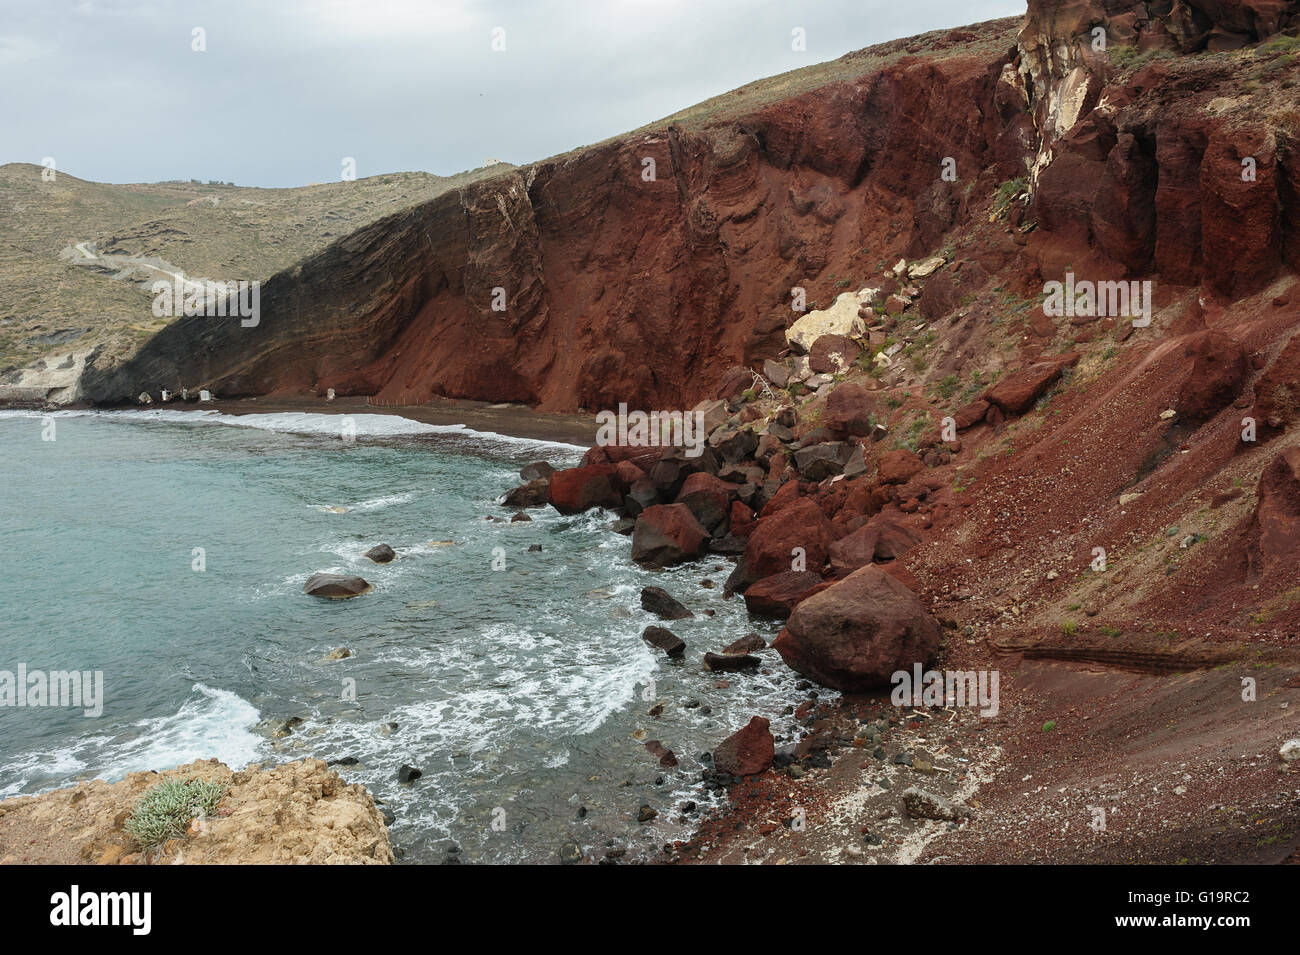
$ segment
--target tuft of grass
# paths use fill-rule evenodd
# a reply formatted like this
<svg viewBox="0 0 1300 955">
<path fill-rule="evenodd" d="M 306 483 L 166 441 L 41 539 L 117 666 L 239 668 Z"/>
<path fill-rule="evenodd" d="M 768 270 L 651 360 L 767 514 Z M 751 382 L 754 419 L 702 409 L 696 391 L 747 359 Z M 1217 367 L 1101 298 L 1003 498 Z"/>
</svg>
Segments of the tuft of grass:
<svg viewBox="0 0 1300 955">
<path fill-rule="evenodd" d="M 1042 731 L 1045 732 L 1049 732 L 1055 729 L 1057 725 L 1055 721 L 1048 721 L 1043 724 Z"/>
<path fill-rule="evenodd" d="M 1061 625 L 1062 632 L 1067 636 L 1073 636 L 1077 629 L 1077 623 L 1073 620 L 1066 619 Z"/>
<path fill-rule="evenodd" d="M 183 836 L 191 819 L 200 814 L 212 814 L 227 790 L 222 784 L 188 778 L 184 780 L 169 780 L 152 787 L 136 803 L 124 826 L 125 831 L 145 850 L 157 847 L 169 839 Z"/>
</svg>

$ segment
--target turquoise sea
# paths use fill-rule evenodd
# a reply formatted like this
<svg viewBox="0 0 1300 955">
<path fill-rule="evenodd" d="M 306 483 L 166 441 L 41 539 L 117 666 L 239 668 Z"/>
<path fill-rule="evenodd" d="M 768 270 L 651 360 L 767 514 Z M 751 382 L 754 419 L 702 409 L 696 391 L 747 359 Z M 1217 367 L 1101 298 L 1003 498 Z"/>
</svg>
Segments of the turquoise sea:
<svg viewBox="0 0 1300 955">
<path fill-rule="evenodd" d="M 560 847 L 573 841 L 597 857 L 607 845 L 628 846 L 630 858 L 645 857 L 692 825 L 677 808 L 691 800 L 705 807 L 698 756 L 758 713 L 787 728 L 797 680 L 770 650 L 762 673 L 717 676 L 702 669 L 701 656 L 755 630 L 770 640 L 777 628 L 748 618 L 741 600 L 721 597 L 730 565 L 711 561 L 654 573 L 629 563 L 629 539 L 611 531 L 608 511 L 566 518 L 544 507 L 519 524 L 497 502 L 529 460 L 569 466 L 581 457 L 582 448 L 419 423 L 395 416 L 305 414 L 223 415 L 213 411 L 0 412 L 0 581 L 0 669 L 103 671 L 106 701 L 98 718 L 67 707 L 0 707 L 0 799 L 214 756 L 233 766 L 311 757 L 357 761 L 338 768 L 348 781 L 364 783 L 395 817 L 390 830 L 405 862 L 440 862 L 453 842 L 465 862 L 555 861 Z M 690 646 L 684 663 L 672 663 L 640 641 L 641 630 L 657 621 L 639 607 L 640 589 L 662 585 L 697 612 L 695 619 L 668 624 Z M 303 595 L 306 577 L 319 570 L 362 574 L 375 591 L 345 602 Z M 661 769 L 642 744 L 661 739 L 681 760 L 677 769 Z M 362 552 L 384 541 L 400 555 L 391 565 L 373 565 Z M 396 781 L 403 763 L 424 774 L 407 786 Z M 635 821 L 643 802 L 660 811 L 649 825 Z M 277 725 L 300 718 L 288 736 L 276 738 Z M 327 660 L 340 647 L 354 656 Z M 663 716 L 647 715 L 662 700 Z"/>
</svg>

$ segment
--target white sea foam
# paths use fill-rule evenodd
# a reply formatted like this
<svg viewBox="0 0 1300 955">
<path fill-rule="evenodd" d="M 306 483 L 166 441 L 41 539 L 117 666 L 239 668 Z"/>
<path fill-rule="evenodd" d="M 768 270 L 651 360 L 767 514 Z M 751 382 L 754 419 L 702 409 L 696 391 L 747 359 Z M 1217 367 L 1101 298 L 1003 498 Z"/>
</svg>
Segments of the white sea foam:
<svg viewBox="0 0 1300 955">
<path fill-rule="evenodd" d="M 195 682 L 190 696 L 173 715 L 139 720 L 119 736 L 83 736 L 53 751 L 24 753 L 12 759 L 5 768 L 6 784 L 0 788 L 0 797 L 20 794 L 33 778 L 67 778 L 81 772 L 93 772 L 94 776 L 114 783 L 131 772 L 170 769 L 195 760 L 215 757 L 235 770 L 268 757 L 265 740 L 252 731 L 260 716 L 256 708 L 237 694 Z"/>
<path fill-rule="evenodd" d="M 436 425 L 388 414 L 332 414 L 309 412 L 254 413 L 237 415 L 226 414 L 214 409 L 187 411 L 172 409 L 142 409 L 138 410 L 61 410 L 48 412 L 28 410 L 0 410 L 0 418 L 97 417 L 111 420 L 163 422 L 190 425 L 221 425 L 243 427 L 279 433 L 341 437 L 344 417 L 350 420 L 349 432 L 358 438 L 382 438 L 424 435 L 441 435 L 461 437 L 471 441 L 568 452 L 572 454 L 586 449 L 570 443 L 506 435 L 495 432 L 474 430 L 463 424 Z"/>
</svg>

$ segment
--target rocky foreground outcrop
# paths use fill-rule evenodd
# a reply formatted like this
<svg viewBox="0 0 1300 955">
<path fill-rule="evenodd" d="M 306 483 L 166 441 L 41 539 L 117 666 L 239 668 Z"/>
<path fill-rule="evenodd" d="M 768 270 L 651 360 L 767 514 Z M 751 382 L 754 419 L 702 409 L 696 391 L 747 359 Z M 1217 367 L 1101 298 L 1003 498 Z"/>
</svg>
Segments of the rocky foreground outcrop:
<svg viewBox="0 0 1300 955">
<path fill-rule="evenodd" d="M 137 772 L 114 784 L 95 779 L 67 789 L 0 802 L 0 864 L 392 864 L 394 856 L 382 816 L 364 786 L 347 784 L 321 760 L 309 759 L 263 769 L 256 764 L 236 772 L 213 758 L 162 772 Z M 229 788 L 212 816 L 192 823 L 185 839 L 171 839 L 156 851 L 145 852 L 123 828 L 136 801 L 159 782 L 188 779 L 216 782 Z"/>
</svg>

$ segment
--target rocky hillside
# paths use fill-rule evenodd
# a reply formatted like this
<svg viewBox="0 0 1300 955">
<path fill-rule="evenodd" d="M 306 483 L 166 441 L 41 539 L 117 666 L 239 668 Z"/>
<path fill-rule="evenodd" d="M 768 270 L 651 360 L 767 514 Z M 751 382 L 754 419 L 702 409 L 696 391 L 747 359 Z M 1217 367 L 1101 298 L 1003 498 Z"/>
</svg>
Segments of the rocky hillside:
<svg viewBox="0 0 1300 955">
<path fill-rule="evenodd" d="M 1298 4 L 1214 4 L 1215 11 L 1250 9 L 1249 29 L 1187 16 L 1209 4 L 1035 4 L 996 80 L 997 101 L 1024 104 L 1012 117 L 1020 174 L 994 188 L 936 185 L 890 262 L 852 272 L 844 290 L 782 323 L 781 341 L 696 387 L 707 446 L 699 456 L 633 443 L 593 448 L 578 467 L 535 479 L 506 496 L 504 505 L 621 509 L 633 559 L 651 566 L 735 557 L 726 591 L 785 626 L 771 649 L 812 684 L 844 691 L 845 699 L 801 705 L 797 734 L 763 742 L 761 757 L 736 771 L 705 768 L 706 783 L 730 787 L 736 811 L 668 854 L 683 860 L 828 859 L 1162 863 L 1295 860 L 1300 834 L 1294 713 L 1300 696 L 1300 289 L 1296 267 Z M 1002 714 L 984 720 L 942 698 L 914 708 L 881 708 L 893 674 L 918 664 L 1002 676 Z M 1130 310 L 1098 309 L 1047 285 L 1137 281 Z M 946 195 L 954 210 L 929 240 L 917 240 Z M 728 671 L 757 663 L 724 651 L 709 666 Z M 652 627 L 652 646 L 675 647 L 673 633 Z M 1109 38 L 1106 57 L 1093 56 L 1094 26 Z M 806 812 L 808 835 L 794 834 L 788 818 Z"/>
<path fill-rule="evenodd" d="M 114 784 L 95 779 L 72 788 L 0 802 L 0 864 L 391 864 L 394 858 L 383 817 L 362 785 L 348 785 L 320 760 L 306 760 L 263 769 L 255 764 L 236 773 L 213 758 L 161 772 L 137 772 Z M 190 823 L 185 833 L 153 847 L 142 847 L 128 831 L 128 822 L 140 798 L 162 782 L 192 780 L 217 784 L 226 790 L 212 814 Z"/>
<path fill-rule="evenodd" d="M 99 401 L 122 401 L 147 388 L 208 385 L 224 396 L 335 391 L 414 403 L 436 395 L 526 402 L 547 410 L 596 409 L 624 401 L 635 407 L 678 407 L 696 401 L 727 367 L 775 356 L 793 319 L 792 289 L 819 305 L 904 255 L 921 256 L 966 245 L 981 254 L 981 274 L 952 301 L 930 304 L 931 317 L 944 317 L 960 305 L 1000 311 L 1019 305 L 990 294 L 994 288 L 1030 298 L 1068 265 L 1113 277 L 1142 276 L 1234 297 L 1258 290 L 1300 254 L 1300 172 L 1296 164 L 1295 3 L 1033 3 L 1024 21 L 1000 21 L 886 44 L 721 98 L 642 131 L 465 187 L 350 235 L 266 286 L 259 328 L 195 318 L 159 334 L 129 365 L 97 361 L 87 377 L 88 395 Z M 976 213 L 997 197 L 1007 204 L 1018 241 L 1006 249 L 981 239 Z M 1255 180 L 1241 182 L 1242 159 L 1253 159 Z"/>
<path fill-rule="evenodd" d="M 124 360 L 172 319 L 153 316 L 149 283 L 163 276 L 160 268 L 198 280 L 264 280 L 370 222 L 429 199 L 453 187 L 510 168 L 507 164 L 450 177 L 404 173 L 284 189 L 248 188 L 219 183 L 178 182 L 114 185 L 90 182 L 56 169 L 51 179 L 43 166 L 16 163 L 0 166 L 0 358 L 0 384 L 16 384 L 24 367 L 33 386 L 43 382 L 70 353 L 108 363 Z"/>
</svg>

